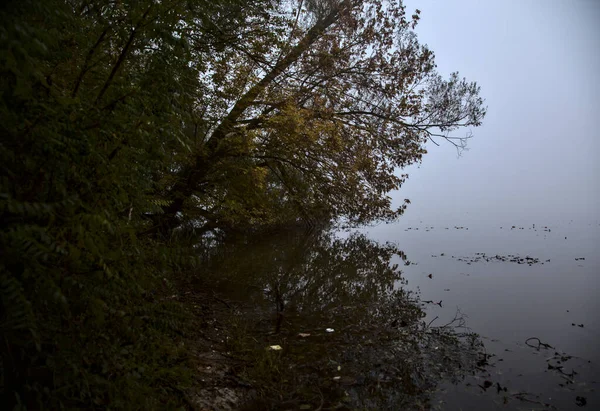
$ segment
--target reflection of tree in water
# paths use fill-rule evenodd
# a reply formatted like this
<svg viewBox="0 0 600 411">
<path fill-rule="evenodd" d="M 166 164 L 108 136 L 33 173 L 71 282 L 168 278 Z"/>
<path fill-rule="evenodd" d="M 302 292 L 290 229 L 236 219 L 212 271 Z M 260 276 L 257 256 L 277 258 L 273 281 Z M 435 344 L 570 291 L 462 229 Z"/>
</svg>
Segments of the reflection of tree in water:
<svg viewBox="0 0 600 411">
<path fill-rule="evenodd" d="M 397 409 L 430 408 L 429 400 L 432 392 L 440 381 L 457 381 L 476 367 L 481 344 L 474 335 L 459 332 L 452 324 L 445 327 L 428 327 L 422 320 L 423 314 L 416 296 L 397 287 L 402 281 L 399 267 L 389 263 L 396 254 L 405 259 L 404 254 L 391 244 L 379 244 L 358 233 L 338 239 L 331 232 L 321 231 L 310 233 L 294 232 L 260 238 L 246 239 L 217 248 L 209 262 L 212 271 L 243 290 L 248 303 L 257 308 L 239 313 L 232 326 L 237 335 L 230 349 L 246 362 L 241 373 L 252 386 L 259 387 L 264 399 L 278 397 L 277 404 L 270 402 L 265 407 L 275 409 L 310 405 L 312 409 L 338 406 L 342 409 Z M 271 345 L 281 345 L 282 351 L 264 350 Z"/>
<path fill-rule="evenodd" d="M 248 239 L 221 247 L 216 251 L 218 257 L 211 260 L 215 267 L 212 271 L 239 285 L 254 287 L 259 286 L 265 293 L 259 296 L 279 306 L 278 311 L 297 312 L 322 311 L 361 300 L 372 300 L 393 289 L 395 283 L 401 279 L 397 266 L 390 266 L 390 261 L 393 256 L 398 254 L 404 259 L 404 254 L 391 244 L 382 245 L 372 242 L 362 235 L 355 234 L 346 239 L 335 238 L 331 232 L 323 231 L 309 232 L 293 231 L 271 236 Z"/>
</svg>

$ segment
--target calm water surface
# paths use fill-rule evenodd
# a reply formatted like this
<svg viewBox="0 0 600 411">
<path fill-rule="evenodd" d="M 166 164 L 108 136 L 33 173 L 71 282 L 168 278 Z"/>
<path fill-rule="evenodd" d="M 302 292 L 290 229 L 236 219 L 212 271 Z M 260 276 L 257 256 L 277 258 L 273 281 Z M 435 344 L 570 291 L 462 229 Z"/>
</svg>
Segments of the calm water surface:
<svg viewBox="0 0 600 411">
<path fill-rule="evenodd" d="M 393 241 L 404 250 L 412 264 L 403 268 L 403 275 L 409 289 L 420 290 L 422 300 L 441 301 L 441 306 L 428 303 L 426 321 L 443 322 L 453 317 L 457 309 L 466 315 L 468 326 L 483 337 L 493 365 L 487 380 L 513 390 L 539 394 L 535 400 L 562 409 L 579 409 L 584 396 L 587 409 L 599 409 L 600 369 L 600 225 L 597 221 L 580 222 L 569 221 L 561 224 L 539 223 L 517 224 L 503 223 L 492 225 L 480 222 L 476 223 L 429 225 L 424 222 L 411 225 L 407 224 L 381 225 L 362 230 L 371 238 L 380 242 Z M 449 394 L 439 396 L 451 410 L 484 404 L 482 396 L 470 397 L 473 392 L 460 385 L 447 387 Z M 534 257 L 540 261 L 532 264 L 504 261 L 495 256 Z M 554 348 L 536 350 L 525 343 L 532 336 Z M 557 353 L 574 357 L 559 364 L 554 358 Z M 548 409 L 531 401 L 520 405 L 534 409 Z M 487 399 L 498 405 L 499 401 L 488 394 Z M 561 370 L 549 369 L 549 365 L 564 366 Z M 574 371 L 578 373 L 572 377 L 562 374 Z M 537 345 L 539 340 L 529 340 L 530 345 Z"/>
<path fill-rule="evenodd" d="M 416 224 L 402 223 L 369 227 L 357 231 L 312 233 L 292 232 L 257 238 L 245 238 L 215 247 L 206 267 L 221 284 L 221 292 L 248 308 L 237 311 L 230 327 L 241 336 L 233 349 L 249 364 L 268 364 L 285 376 L 259 373 L 259 367 L 251 365 L 239 373 L 253 385 L 278 384 L 279 392 L 289 392 L 286 408 L 292 407 L 351 409 L 600 409 L 600 298 L 600 221 L 554 223 L 546 222 L 472 222 L 429 224 L 424 221 Z M 278 354 L 268 354 L 270 345 L 282 347 Z M 451 327 L 443 327 L 457 317 Z"/>
</svg>

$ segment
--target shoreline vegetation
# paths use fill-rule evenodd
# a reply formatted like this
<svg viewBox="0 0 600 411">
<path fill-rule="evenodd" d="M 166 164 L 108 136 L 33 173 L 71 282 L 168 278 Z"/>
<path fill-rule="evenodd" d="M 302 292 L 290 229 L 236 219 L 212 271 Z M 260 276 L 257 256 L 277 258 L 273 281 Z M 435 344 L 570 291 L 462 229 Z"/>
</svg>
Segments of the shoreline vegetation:
<svg viewBox="0 0 600 411">
<path fill-rule="evenodd" d="M 0 402 L 2 409 L 218 409 L 220 400 L 250 407 L 324 409 L 325 404 L 367 408 L 366 393 L 380 392 L 372 401 L 426 401 L 438 375 L 475 359 L 478 343 L 468 335 L 421 325 L 417 303 L 391 285 L 400 276 L 390 259 L 403 256 L 388 245 L 376 245 L 359 236 L 336 240 L 326 228 L 333 224 L 357 226 L 371 221 L 397 221 L 410 201 L 394 207 L 388 193 L 399 188 L 408 176 L 397 171 L 422 159 L 426 142 L 447 142 L 462 151 L 471 135 L 468 128 L 480 126 L 486 111 L 477 85 L 452 73 L 447 79 L 437 73 L 433 54 L 414 34 L 421 12 L 406 10 L 402 4 L 377 0 L 307 0 L 296 2 L 272 0 L 151 1 L 7 0 L 0 7 Z M 421 343 L 445 337 L 450 345 L 474 348 L 453 350 L 469 358 L 432 359 L 429 364 L 446 364 L 447 368 L 415 377 L 413 362 L 389 361 L 376 375 L 365 370 L 378 358 L 425 358 Z M 254 277 L 232 265 L 234 261 L 258 264 L 257 255 L 265 262 L 289 261 L 272 278 Z M 233 282 L 230 291 L 245 290 L 252 299 L 233 300 L 230 293 L 218 291 L 224 278 Z M 280 250 L 274 242 L 261 249 L 261 238 L 284 236 L 294 247 Z M 289 303 L 292 284 L 313 305 Z M 374 327 L 372 345 L 362 342 L 364 327 Z M 384 310 L 398 312 L 396 325 L 385 323 Z M 211 385 L 223 385 L 211 404 L 201 402 L 213 395 Z M 272 288 L 282 275 L 290 290 Z M 265 351 L 267 346 L 282 346 L 282 351 Z M 288 321 L 295 309 L 296 323 Z"/>
</svg>

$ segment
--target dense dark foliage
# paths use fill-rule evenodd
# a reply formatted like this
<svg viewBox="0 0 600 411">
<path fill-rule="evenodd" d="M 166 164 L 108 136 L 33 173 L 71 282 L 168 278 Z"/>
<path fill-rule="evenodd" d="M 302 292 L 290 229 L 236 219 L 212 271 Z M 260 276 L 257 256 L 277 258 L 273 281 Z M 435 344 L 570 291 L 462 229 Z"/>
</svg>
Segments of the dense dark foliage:
<svg viewBox="0 0 600 411">
<path fill-rule="evenodd" d="M 378 1 L 363 2 L 327 0 L 306 2 L 304 10 L 288 1 L 260 0 L 183 1 L 179 0 L 140 1 L 14 0 L 0 5 L 0 242 L 0 392 L 3 406 L 34 408 L 169 408 L 176 405 L 188 371 L 181 339 L 187 330 L 184 309 L 165 298 L 178 276 L 195 265 L 191 232 L 311 221 L 320 218 L 346 218 L 353 222 L 397 217 L 403 209 L 392 210 L 386 192 L 399 187 L 405 177 L 395 176 L 394 169 L 420 160 L 425 140 L 460 126 L 479 125 L 485 112 L 476 86 L 454 76 L 447 82 L 434 73 L 433 53 L 418 44 L 411 30 L 419 16 L 406 20 L 402 5 L 385 5 Z"/>
</svg>

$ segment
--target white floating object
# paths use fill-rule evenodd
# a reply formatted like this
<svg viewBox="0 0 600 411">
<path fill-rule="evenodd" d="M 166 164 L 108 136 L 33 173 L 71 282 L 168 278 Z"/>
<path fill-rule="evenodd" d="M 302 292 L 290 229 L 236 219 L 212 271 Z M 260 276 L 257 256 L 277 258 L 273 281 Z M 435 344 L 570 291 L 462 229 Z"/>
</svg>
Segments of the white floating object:
<svg viewBox="0 0 600 411">
<path fill-rule="evenodd" d="M 273 345 L 266 348 L 269 350 L 277 351 L 282 350 L 282 347 L 279 345 Z"/>
<path fill-rule="evenodd" d="M 336 376 L 334 377 L 333 378 L 334 381 L 338 381 L 342 378 L 340 376 Z"/>
<path fill-rule="evenodd" d="M 330 333 L 334 332 L 334 329 L 333 328 L 327 328 L 324 330 L 328 333 Z"/>
<path fill-rule="evenodd" d="M 308 337 L 312 334 L 308 333 L 299 333 L 298 336 L 304 338 Z"/>
</svg>

